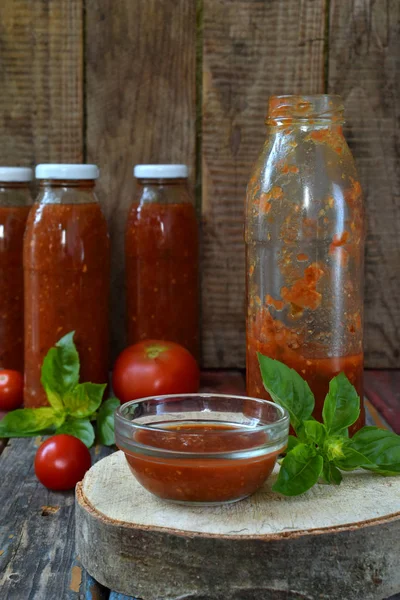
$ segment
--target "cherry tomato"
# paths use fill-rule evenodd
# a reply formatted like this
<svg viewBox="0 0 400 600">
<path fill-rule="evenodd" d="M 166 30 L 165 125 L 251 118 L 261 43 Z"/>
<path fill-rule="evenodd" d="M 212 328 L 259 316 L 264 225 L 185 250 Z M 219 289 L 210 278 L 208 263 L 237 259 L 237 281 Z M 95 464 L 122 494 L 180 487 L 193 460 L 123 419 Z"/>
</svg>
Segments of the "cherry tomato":
<svg viewBox="0 0 400 600">
<path fill-rule="evenodd" d="M 23 401 L 23 376 L 18 371 L 10 370 L 0 370 L 0 410 L 7 411 L 20 407 Z"/>
<path fill-rule="evenodd" d="M 113 390 L 122 403 L 148 396 L 187 393 L 194 393 L 198 391 L 200 374 L 198 364 L 188 350 L 176 343 L 156 340 L 146 340 L 126 348 L 118 357 L 115 364 L 113 374 Z"/>
<path fill-rule="evenodd" d="M 89 450 L 82 441 L 75 437 L 67 434 L 57 434 L 46 440 L 39 448 L 35 456 L 34 465 L 36 475 L 40 482 L 46 487 L 53 490 L 68 490 L 74 488 L 77 482 L 81 480 L 91 465 L 91 458 Z"/>
</svg>

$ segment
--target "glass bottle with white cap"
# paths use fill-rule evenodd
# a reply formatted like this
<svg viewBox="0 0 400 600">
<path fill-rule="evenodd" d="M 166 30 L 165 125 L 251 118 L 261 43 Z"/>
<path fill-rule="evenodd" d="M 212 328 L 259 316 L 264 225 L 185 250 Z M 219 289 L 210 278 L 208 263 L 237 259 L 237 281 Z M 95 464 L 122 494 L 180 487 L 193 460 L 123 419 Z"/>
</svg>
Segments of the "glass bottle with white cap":
<svg viewBox="0 0 400 600">
<path fill-rule="evenodd" d="M 23 240 L 27 217 L 32 203 L 30 186 L 33 174 L 31 168 L 0 166 L 0 173 L 0 368 L 17 370 L 23 373 L 23 353 L 24 335 L 23 312 L 23 266 L 22 262 Z"/>
<path fill-rule="evenodd" d="M 96 165 L 74 164 L 43 164 L 36 167 L 36 176 L 40 185 L 39 194 L 28 219 L 24 245 L 25 305 L 25 379 L 24 406 L 33 407 L 47 405 L 47 399 L 40 381 L 42 362 L 49 349 L 65 334 L 75 330 L 74 340 L 80 355 L 80 380 L 106 384 L 108 378 L 109 307 L 110 258 L 107 225 L 94 191 L 95 181 L 100 173 Z"/>
<path fill-rule="evenodd" d="M 132 344 L 140 340 L 149 339 L 165 340 L 183 344 L 197 359 L 199 351 L 198 326 L 198 228 L 194 201 L 188 185 L 188 169 L 186 165 L 169 164 L 165 165 L 136 165 L 134 169 L 138 191 L 129 213 L 125 239 L 128 342 Z"/>
</svg>

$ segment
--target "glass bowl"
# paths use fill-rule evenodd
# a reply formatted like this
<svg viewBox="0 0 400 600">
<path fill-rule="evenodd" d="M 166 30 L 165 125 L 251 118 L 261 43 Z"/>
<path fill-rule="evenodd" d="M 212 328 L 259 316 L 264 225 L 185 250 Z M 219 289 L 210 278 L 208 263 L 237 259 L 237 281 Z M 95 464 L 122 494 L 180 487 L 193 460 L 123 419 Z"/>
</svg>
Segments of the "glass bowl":
<svg viewBox="0 0 400 600">
<path fill-rule="evenodd" d="M 204 505 L 212 505 L 238 501 L 254 493 L 266 480 L 274 468 L 277 457 L 287 445 L 289 426 L 289 416 L 283 408 L 267 400 L 220 394 L 188 394 L 150 397 L 122 404 L 115 413 L 115 432 L 116 444 L 124 453 L 130 468 L 139 483 L 147 490 L 160 498 L 178 503 Z"/>
</svg>

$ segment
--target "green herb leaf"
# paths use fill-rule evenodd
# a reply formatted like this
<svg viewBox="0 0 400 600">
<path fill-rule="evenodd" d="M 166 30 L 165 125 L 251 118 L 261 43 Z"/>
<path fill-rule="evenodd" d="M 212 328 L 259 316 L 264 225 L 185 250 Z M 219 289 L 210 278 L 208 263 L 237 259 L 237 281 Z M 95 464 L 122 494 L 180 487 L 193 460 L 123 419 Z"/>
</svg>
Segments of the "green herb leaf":
<svg viewBox="0 0 400 600">
<path fill-rule="evenodd" d="M 83 418 L 92 415 L 100 406 L 106 386 L 106 384 L 83 383 L 77 385 L 65 395 L 64 400 L 65 407 L 69 415 L 78 418 Z"/>
<path fill-rule="evenodd" d="M 323 471 L 323 477 L 325 481 L 329 484 L 333 484 L 338 485 L 342 482 L 342 475 L 339 469 L 331 462 L 324 458 Z"/>
<path fill-rule="evenodd" d="M 44 359 L 41 374 L 41 382 L 46 392 L 49 402 L 55 410 L 61 411 L 63 408 L 63 397 L 79 383 L 79 368 L 80 370 L 79 356 L 73 341 L 74 332 L 70 332 L 58 341 L 55 347 L 51 348 Z"/>
<path fill-rule="evenodd" d="M 63 425 L 56 430 L 56 434 L 68 434 L 76 437 L 79 439 L 89 448 L 93 445 L 95 437 L 94 429 L 89 419 L 78 419 L 67 419 Z"/>
<path fill-rule="evenodd" d="M 336 434 L 346 429 L 356 422 L 360 413 L 360 399 L 354 387 L 342 372 L 330 381 L 329 387 L 329 391 L 325 399 L 322 416 L 328 434 Z"/>
<path fill-rule="evenodd" d="M 116 398 L 108 398 L 101 406 L 97 416 L 97 442 L 104 445 L 109 446 L 115 444 L 114 427 L 114 412 L 120 405 L 120 401 Z"/>
<path fill-rule="evenodd" d="M 334 460 L 335 465 L 342 470 L 346 471 L 350 471 L 354 470 L 358 468 L 365 467 L 369 465 L 374 466 L 374 463 L 368 459 L 365 455 L 351 447 L 351 445 L 347 445 L 342 448 L 342 455 Z M 351 444 L 351 441 L 348 442 Z"/>
<path fill-rule="evenodd" d="M 6 414 L 0 422 L 0 437 L 29 437 L 33 434 L 61 425 L 64 419 L 64 415 L 57 415 L 56 411 L 51 407 L 43 407 L 35 409 L 17 409 Z"/>
<path fill-rule="evenodd" d="M 329 461 L 336 461 L 342 459 L 344 456 L 344 449 L 348 443 L 348 438 L 340 436 L 331 436 L 327 437 L 324 443 L 323 448 L 323 453 Z"/>
<path fill-rule="evenodd" d="M 314 408 L 315 400 L 307 382 L 305 382 L 297 372 L 286 365 L 278 361 L 262 355 L 258 352 L 258 357 L 263 383 L 265 388 L 270 395 L 273 401 L 285 408 L 288 412 L 290 416 L 290 422 L 296 432 L 304 420 L 308 420 L 311 416 Z"/>
<path fill-rule="evenodd" d="M 305 436 L 308 442 L 312 442 L 318 446 L 323 446 L 326 436 L 326 430 L 325 426 L 321 423 L 315 420 L 308 420 L 304 422 L 304 430 Z"/>
<path fill-rule="evenodd" d="M 308 445 L 300 443 L 291 450 L 286 456 L 282 462 L 278 478 L 272 489 L 275 491 L 287 496 L 293 496 L 301 494 L 305 492 L 313 486 L 318 480 L 322 472 L 323 466 L 323 459 L 321 455 L 317 454 L 315 449 Z"/>
<path fill-rule="evenodd" d="M 298 437 L 297 437 L 290 435 L 288 437 L 288 442 L 287 447 L 285 452 L 288 453 L 296 446 L 301 443 L 301 442 Z"/>
<path fill-rule="evenodd" d="M 367 426 L 357 432 L 350 441 L 350 447 L 368 459 L 369 463 L 360 466 L 366 469 L 371 470 L 386 475 L 392 475 L 400 473 L 400 436 L 390 431 L 374 427 Z"/>
</svg>

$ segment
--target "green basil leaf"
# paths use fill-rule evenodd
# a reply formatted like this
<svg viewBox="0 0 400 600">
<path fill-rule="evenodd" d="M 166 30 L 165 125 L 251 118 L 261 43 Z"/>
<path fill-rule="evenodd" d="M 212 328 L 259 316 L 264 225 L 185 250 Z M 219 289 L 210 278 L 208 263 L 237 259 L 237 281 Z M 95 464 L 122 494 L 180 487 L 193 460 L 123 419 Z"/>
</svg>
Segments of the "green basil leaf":
<svg viewBox="0 0 400 600">
<path fill-rule="evenodd" d="M 365 468 L 386 475 L 400 473 L 400 436 L 390 431 L 374 427 L 367 426 L 357 432 L 350 441 L 350 446 L 368 459 L 373 464 L 361 465 Z"/>
<path fill-rule="evenodd" d="M 89 419 L 67 419 L 63 425 L 56 430 L 56 434 L 68 434 L 76 437 L 79 439 L 89 448 L 93 445 L 95 437 L 94 429 Z"/>
<path fill-rule="evenodd" d="M 120 405 L 120 401 L 116 398 L 110 398 L 101 405 L 98 413 L 96 422 L 97 426 L 97 442 L 104 445 L 109 446 L 115 444 L 114 427 L 114 412 Z"/>
<path fill-rule="evenodd" d="M 344 450 L 348 443 L 349 443 L 349 439 L 339 435 L 337 436 L 331 436 L 327 437 L 324 443 L 323 448 L 323 453 L 329 461 L 335 461 L 342 459 L 344 456 Z"/>
<path fill-rule="evenodd" d="M 300 443 L 291 450 L 286 456 L 282 462 L 277 480 L 272 489 L 275 491 L 287 496 L 293 496 L 301 494 L 305 492 L 313 486 L 318 480 L 322 472 L 323 466 L 323 457 L 316 453 L 315 449 L 308 445 Z"/>
<path fill-rule="evenodd" d="M 374 466 L 374 463 L 368 459 L 365 455 L 351 447 L 351 445 L 347 445 L 342 448 L 342 455 L 339 457 L 334 459 L 334 464 L 342 470 L 347 471 L 351 471 L 362 467 L 364 468 L 369 465 Z"/>
<path fill-rule="evenodd" d="M 70 332 L 58 341 L 55 347 L 51 348 L 44 359 L 41 374 L 41 382 L 48 396 L 49 401 L 56 410 L 61 410 L 63 405 L 63 399 L 66 393 L 73 389 L 79 382 L 79 371 L 80 369 L 79 356 L 73 341 L 74 332 Z"/>
<path fill-rule="evenodd" d="M 296 446 L 301 443 L 301 442 L 298 437 L 297 437 L 290 435 L 288 437 L 288 443 L 285 452 L 288 453 Z"/>
<path fill-rule="evenodd" d="M 64 400 L 65 407 L 69 415 L 78 418 L 83 418 L 91 415 L 99 408 L 107 384 L 82 383 L 77 385 L 65 395 Z"/>
<path fill-rule="evenodd" d="M 323 478 L 328 484 L 332 484 L 339 485 L 342 480 L 342 475 L 339 469 L 331 462 L 324 458 L 323 471 Z"/>
<path fill-rule="evenodd" d="M 0 422 L 0 437 L 29 437 L 40 432 L 62 424 L 64 417 L 63 415 L 57 415 L 55 410 L 51 407 L 42 407 L 35 409 L 17 409 L 6 414 Z"/>
<path fill-rule="evenodd" d="M 321 423 L 315 420 L 308 420 L 304 422 L 304 431 L 307 441 L 315 444 L 319 446 L 323 446 L 326 436 L 326 430 L 325 426 Z"/>
<path fill-rule="evenodd" d="M 308 420 L 311 416 L 316 402 L 307 382 L 303 380 L 297 372 L 286 365 L 278 361 L 262 355 L 258 352 L 258 357 L 263 383 L 265 388 L 270 395 L 273 401 L 285 408 L 289 412 L 291 424 L 296 432 L 304 420 Z"/>
<path fill-rule="evenodd" d="M 330 381 L 329 387 L 329 391 L 325 399 L 322 416 L 328 434 L 336 434 L 346 429 L 356 422 L 360 413 L 360 399 L 354 387 L 342 372 Z"/>
</svg>

